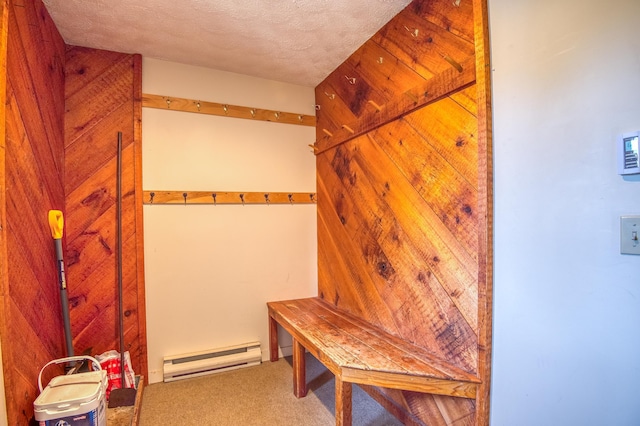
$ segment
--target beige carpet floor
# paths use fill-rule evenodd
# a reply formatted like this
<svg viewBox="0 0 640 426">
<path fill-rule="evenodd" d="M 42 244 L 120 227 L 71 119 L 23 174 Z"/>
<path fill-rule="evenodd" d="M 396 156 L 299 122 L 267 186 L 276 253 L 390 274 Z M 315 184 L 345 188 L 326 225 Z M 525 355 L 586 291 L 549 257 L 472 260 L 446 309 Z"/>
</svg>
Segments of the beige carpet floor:
<svg viewBox="0 0 640 426">
<path fill-rule="evenodd" d="M 292 367 L 290 358 L 285 358 L 273 363 L 267 361 L 258 366 L 173 382 L 152 384 L 145 387 L 141 408 L 139 426 L 171 425 L 221 425 L 327 426 L 335 424 L 334 409 L 334 379 L 332 374 L 312 356 L 307 353 L 307 380 L 309 392 L 305 398 L 297 399 L 292 392 Z M 402 424 L 358 387 L 353 387 L 353 426 L 393 426 Z"/>
</svg>

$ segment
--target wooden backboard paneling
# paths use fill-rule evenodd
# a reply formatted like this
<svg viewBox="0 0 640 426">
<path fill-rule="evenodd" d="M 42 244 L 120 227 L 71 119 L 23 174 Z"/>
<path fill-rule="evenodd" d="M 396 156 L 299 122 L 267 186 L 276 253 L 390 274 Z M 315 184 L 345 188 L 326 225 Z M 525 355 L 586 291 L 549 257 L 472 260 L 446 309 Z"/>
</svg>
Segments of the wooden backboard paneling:
<svg viewBox="0 0 640 426">
<path fill-rule="evenodd" d="M 140 142 L 138 129 L 141 112 L 141 77 L 139 56 L 78 47 L 68 47 L 66 55 L 65 173 L 64 177 L 67 217 L 67 263 L 72 329 L 76 351 L 98 354 L 111 349 L 119 350 L 118 320 L 116 186 L 117 134 L 122 131 L 122 243 L 125 346 L 130 352 L 134 369 L 137 374 L 147 375 L 144 287 L 141 258 L 142 254 L 140 222 L 141 216 L 137 198 L 141 197 L 140 173 L 137 155 L 137 146 Z"/>
<path fill-rule="evenodd" d="M 404 420 L 428 424 L 447 425 L 486 424 L 488 420 L 488 370 L 490 347 L 490 259 L 489 246 L 490 183 L 486 176 L 490 166 L 490 135 L 486 133 L 488 76 L 482 73 L 482 81 L 478 80 L 475 38 L 484 30 L 485 8 L 483 1 L 465 2 L 415 0 L 380 30 L 317 87 L 319 151 L 317 157 L 319 297 L 423 348 L 479 377 L 483 382 L 480 401 L 399 391 L 377 390 L 375 395 Z M 382 116 L 386 109 L 407 105 L 407 109 L 366 130 L 366 123 L 372 123 L 371 100 Z M 359 127 L 352 137 L 339 126 L 349 119 Z M 432 99 L 415 88 L 425 87 L 440 94 Z M 460 78 L 471 69 L 477 79 Z"/>
</svg>

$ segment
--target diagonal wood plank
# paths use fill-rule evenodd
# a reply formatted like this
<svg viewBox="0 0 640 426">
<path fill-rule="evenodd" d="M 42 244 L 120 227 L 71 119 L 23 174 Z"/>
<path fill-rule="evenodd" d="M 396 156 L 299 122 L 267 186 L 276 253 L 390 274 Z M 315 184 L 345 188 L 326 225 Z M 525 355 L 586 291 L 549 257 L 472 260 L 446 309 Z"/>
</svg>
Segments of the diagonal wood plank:
<svg viewBox="0 0 640 426">
<path fill-rule="evenodd" d="M 78 350 L 91 350 L 94 354 L 119 347 L 118 319 L 116 213 L 116 182 L 117 132 L 122 132 L 123 140 L 122 163 L 123 297 L 125 347 L 130 350 L 135 373 L 146 374 L 146 333 L 144 313 L 144 290 L 142 264 L 139 259 L 142 254 L 142 239 L 137 235 L 142 211 L 138 206 L 142 193 L 139 183 L 139 150 L 136 155 L 135 138 L 141 137 L 135 121 L 140 118 L 140 62 L 135 56 L 85 48 L 72 47 L 67 50 L 67 111 L 65 123 L 65 171 L 66 205 L 69 212 L 69 225 L 67 241 L 68 279 L 70 286 L 72 327 L 74 331 L 74 342 Z"/>
<path fill-rule="evenodd" d="M 64 44 L 42 2 L 37 0 L 23 4 L 1 1 L 0 83 L 2 104 L 1 120 L 3 127 L 0 148 L 0 184 L 2 188 L 0 212 L 0 278 L 1 282 L 0 327 L 7 419 L 10 424 L 28 424 L 33 416 L 33 401 L 37 394 L 36 384 L 39 368 L 52 358 L 64 356 L 64 343 L 61 326 L 60 305 L 56 268 L 53 258 L 53 243 L 46 218 L 48 209 L 64 207 L 64 196 L 62 182 L 63 153 L 64 75 L 62 71 Z"/>
</svg>

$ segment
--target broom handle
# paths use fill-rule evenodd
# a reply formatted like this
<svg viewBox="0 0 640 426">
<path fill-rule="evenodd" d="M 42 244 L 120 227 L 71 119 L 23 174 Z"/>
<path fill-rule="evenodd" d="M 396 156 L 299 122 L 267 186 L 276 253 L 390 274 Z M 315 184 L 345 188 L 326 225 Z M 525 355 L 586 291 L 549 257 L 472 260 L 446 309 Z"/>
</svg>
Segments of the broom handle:
<svg viewBox="0 0 640 426">
<path fill-rule="evenodd" d="M 55 240 L 56 254 L 60 269 L 60 280 L 61 288 L 60 293 L 62 309 L 64 330 L 67 353 L 67 356 L 74 356 L 74 351 L 73 347 L 71 330 L 68 299 L 62 253 L 62 245 L 61 240 Z"/>
</svg>

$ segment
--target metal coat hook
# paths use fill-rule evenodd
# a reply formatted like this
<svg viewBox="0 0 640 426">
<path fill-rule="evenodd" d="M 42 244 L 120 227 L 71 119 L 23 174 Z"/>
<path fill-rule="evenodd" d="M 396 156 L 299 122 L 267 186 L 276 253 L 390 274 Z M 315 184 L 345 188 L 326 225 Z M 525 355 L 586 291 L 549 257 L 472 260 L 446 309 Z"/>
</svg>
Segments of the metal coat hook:
<svg viewBox="0 0 640 426">
<path fill-rule="evenodd" d="M 279 120 L 280 116 L 280 112 L 275 112 L 274 115 L 277 120 Z"/>
<path fill-rule="evenodd" d="M 439 53 L 443 58 L 446 61 L 459 72 L 463 72 L 463 68 L 461 64 L 460 64 L 452 58 L 447 54 L 443 52 L 439 52 Z"/>
<path fill-rule="evenodd" d="M 255 109 L 251 109 L 250 112 L 250 113 L 253 119 L 254 118 L 255 118 L 256 113 Z"/>
<path fill-rule="evenodd" d="M 382 107 L 372 100 L 368 100 L 368 104 L 372 105 L 377 111 L 381 111 Z"/>
<path fill-rule="evenodd" d="M 303 122 L 303 117 L 302 115 L 298 115 L 298 118 L 299 122 Z"/>
<path fill-rule="evenodd" d="M 418 37 L 419 31 L 419 29 L 417 28 L 413 29 L 413 30 L 409 28 L 406 26 L 404 26 L 405 29 L 409 32 L 410 32 L 412 37 Z"/>
<path fill-rule="evenodd" d="M 313 192 L 219 192 L 211 190 L 207 191 L 190 191 L 185 189 L 178 191 L 165 191 L 155 190 L 143 191 L 144 198 L 143 203 L 147 205 L 159 205 L 168 204 L 179 205 L 184 203 L 184 205 L 207 204 L 221 205 L 225 204 L 260 205 L 266 204 L 269 206 L 273 204 L 304 204 L 315 203 L 317 200 L 317 194 Z"/>
<path fill-rule="evenodd" d="M 350 133 L 353 134 L 355 133 L 353 129 L 347 125 L 342 125 L 342 128 L 346 130 Z"/>
<path fill-rule="evenodd" d="M 347 80 L 351 85 L 355 85 L 356 83 L 356 78 L 354 77 L 349 77 L 345 75 L 345 77 Z"/>
<path fill-rule="evenodd" d="M 171 108 L 170 107 L 171 102 L 172 102 L 170 98 L 167 98 L 166 100 L 167 108 Z"/>
<path fill-rule="evenodd" d="M 330 94 L 329 93 L 325 91 L 324 94 L 331 100 L 335 99 L 335 95 L 336 96 L 334 93 Z"/>
<path fill-rule="evenodd" d="M 226 104 L 223 105 L 223 109 L 226 115 L 227 113 L 228 115 L 228 105 Z"/>
<path fill-rule="evenodd" d="M 200 101 L 197 101 L 196 104 L 197 110 L 200 111 L 201 106 Z"/>
<path fill-rule="evenodd" d="M 460 7 L 461 0 L 455 0 L 453 3 L 454 6 L 459 7 Z"/>
<path fill-rule="evenodd" d="M 380 56 L 377 61 L 378 64 L 383 64 L 383 60 L 384 61 L 382 56 Z"/>
</svg>

